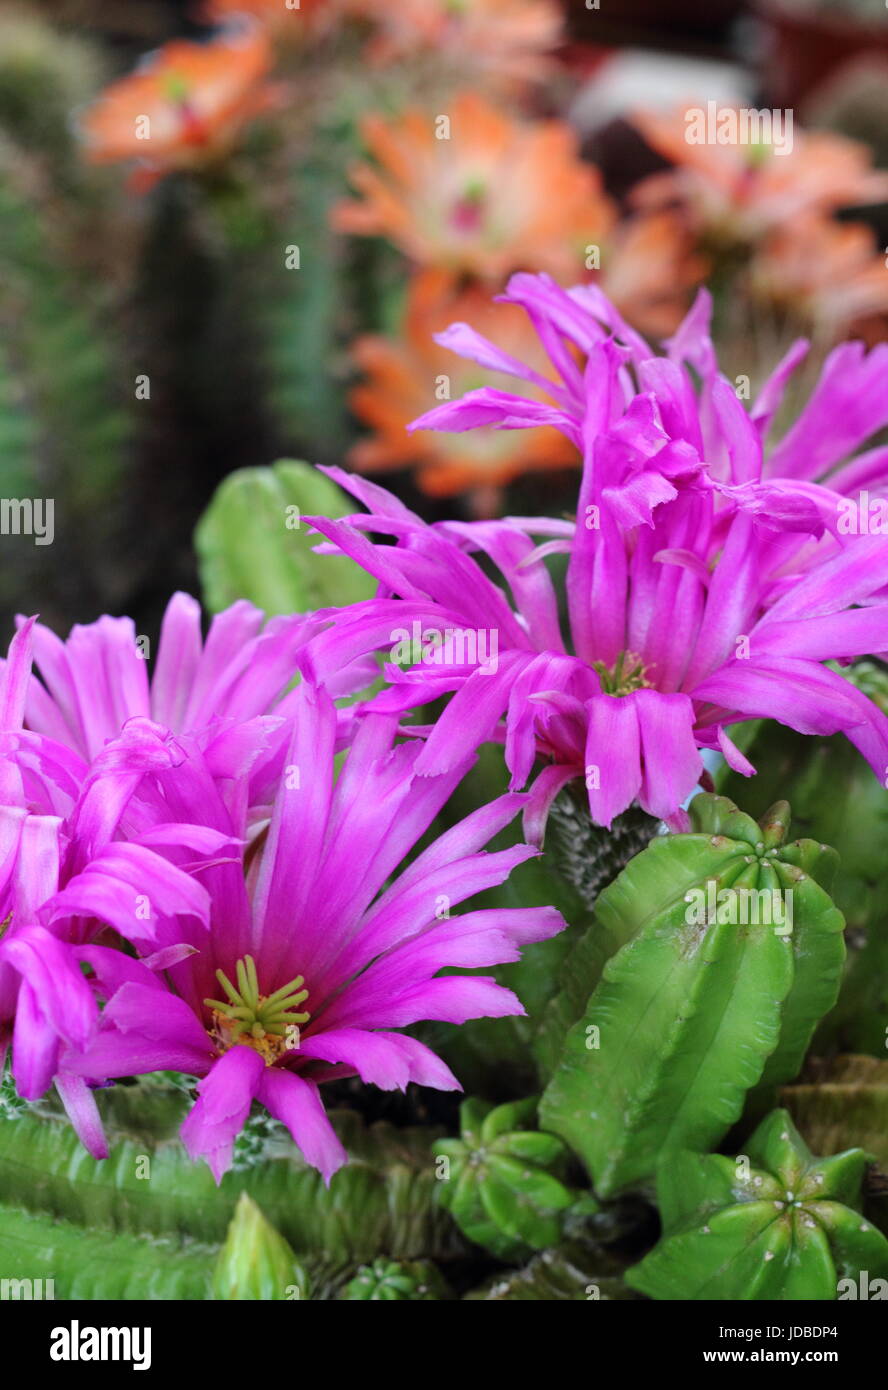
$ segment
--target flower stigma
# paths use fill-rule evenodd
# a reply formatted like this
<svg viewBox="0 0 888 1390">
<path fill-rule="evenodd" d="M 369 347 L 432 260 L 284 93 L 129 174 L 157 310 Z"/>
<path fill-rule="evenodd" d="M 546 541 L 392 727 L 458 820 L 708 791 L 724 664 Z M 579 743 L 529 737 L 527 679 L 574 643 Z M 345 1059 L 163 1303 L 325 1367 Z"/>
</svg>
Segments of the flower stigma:
<svg viewBox="0 0 888 1390">
<path fill-rule="evenodd" d="M 603 693 L 618 696 L 626 695 L 642 688 L 649 688 L 651 683 L 647 678 L 647 668 L 642 658 L 627 650 L 620 653 L 614 666 L 610 668 L 602 661 L 594 661 L 590 664 L 599 676 Z"/>
<path fill-rule="evenodd" d="M 247 955 L 236 963 L 236 988 L 221 969 L 217 969 L 216 976 L 227 997 L 227 1001 L 205 999 L 204 1004 L 213 1011 L 212 1035 L 223 1052 L 238 1044 L 247 1044 L 262 1055 L 267 1065 L 271 1065 L 293 1047 L 291 1031 L 308 1022 L 311 1016 L 309 1011 L 299 1011 L 298 1006 L 308 998 L 308 990 L 303 988 L 304 980 L 300 974 L 270 995 L 260 994 L 255 961 L 251 955 Z"/>
</svg>

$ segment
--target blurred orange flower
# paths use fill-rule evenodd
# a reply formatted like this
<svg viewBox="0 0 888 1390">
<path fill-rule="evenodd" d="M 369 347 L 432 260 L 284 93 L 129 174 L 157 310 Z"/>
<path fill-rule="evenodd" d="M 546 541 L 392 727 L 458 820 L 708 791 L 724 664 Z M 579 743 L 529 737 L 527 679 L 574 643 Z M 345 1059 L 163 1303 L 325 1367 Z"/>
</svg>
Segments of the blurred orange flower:
<svg viewBox="0 0 888 1390">
<path fill-rule="evenodd" d="M 247 31 L 226 34 L 206 43 L 174 41 L 151 54 L 135 72 L 110 85 L 81 116 L 80 127 L 88 157 L 96 163 L 138 159 L 145 167 L 140 182 L 144 187 L 171 170 L 197 168 L 231 149 L 246 122 L 275 102 L 276 90 L 264 80 L 270 65 L 270 45 L 266 33 L 256 26 Z"/>
<path fill-rule="evenodd" d="M 491 511 L 492 492 L 523 473 L 567 468 L 579 461 L 575 449 L 556 429 L 497 430 L 485 429 L 453 434 L 422 431 L 408 435 L 406 425 L 445 398 L 455 398 L 480 385 L 507 385 L 506 376 L 478 367 L 434 342 L 433 335 L 455 322 L 465 321 L 507 353 L 547 375 L 548 364 L 526 315 L 516 306 L 492 301 L 488 292 L 477 286 L 448 294 L 445 277 L 425 271 L 412 279 L 402 337 L 363 336 L 353 344 L 352 357 L 366 377 L 349 395 L 353 413 L 374 432 L 354 445 L 348 460 L 360 472 L 374 472 L 416 467 L 418 487 L 428 495 L 441 497 L 474 491 L 477 511 Z"/>
<path fill-rule="evenodd" d="M 834 221 L 811 214 L 775 231 L 766 241 L 752 264 L 750 283 L 755 298 L 792 315 L 816 333 L 832 339 L 852 330 L 867 337 L 867 322 L 888 315 L 888 268 L 876 245 L 874 234 L 867 225 Z M 881 329 L 875 336 L 883 337 Z"/>
<path fill-rule="evenodd" d="M 364 197 L 333 209 L 334 226 L 345 233 L 386 236 L 418 264 L 501 282 L 513 270 L 549 271 L 556 279 L 573 281 L 581 276 L 588 247 L 599 245 L 610 234 L 616 219 L 615 209 L 603 192 L 598 171 L 581 161 L 573 131 L 561 121 L 517 122 L 478 95 L 464 91 L 453 100 L 447 113 L 435 117 L 413 109 L 390 121 L 371 114 L 362 123 L 363 136 L 377 164 L 359 163 L 351 172 L 352 184 Z"/>
<path fill-rule="evenodd" d="M 458 63 L 463 72 L 468 66 L 484 71 L 489 79 L 522 82 L 543 78 L 550 68 L 545 55 L 560 42 L 564 15 L 555 0 L 395 0 L 387 5 L 378 0 L 348 0 L 350 12 L 374 22 L 377 33 L 368 46 L 368 55 L 373 62 L 389 63 L 424 50 Z"/>
<path fill-rule="evenodd" d="M 801 131 L 795 127 L 783 153 L 775 153 L 776 145 L 690 143 L 688 117 L 696 108 L 686 107 L 667 117 L 640 110 L 632 118 L 648 144 L 678 167 L 668 174 L 654 175 L 638 187 L 636 201 L 639 206 L 656 206 L 675 196 L 687 202 L 694 211 L 703 230 L 715 241 L 754 243 L 761 235 L 804 212 L 825 212 L 853 204 L 880 201 L 888 196 L 888 173 L 874 170 L 868 147 L 834 133 Z M 740 108 L 718 108 L 737 113 L 739 124 Z"/>
<path fill-rule="evenodd" d="M 705 278 L 708 270 L 708 261 L 697 249 L 685 219 L 676 210 L 666 210 L 628 218 L 620 225 L 603 265 L 602 286 L 628 322 L 645 336 L 659 340 L 672 334 L 687 311 L 694 291 Z"/>
</svg>

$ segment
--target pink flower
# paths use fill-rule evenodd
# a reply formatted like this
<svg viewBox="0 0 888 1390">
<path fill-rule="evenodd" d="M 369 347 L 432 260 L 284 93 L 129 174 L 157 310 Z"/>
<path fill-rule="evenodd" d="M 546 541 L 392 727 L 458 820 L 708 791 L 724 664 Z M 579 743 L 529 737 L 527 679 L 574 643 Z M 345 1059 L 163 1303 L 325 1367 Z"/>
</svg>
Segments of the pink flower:
<svg viewBox="0 0 888 1390">
<path fill-rule="evenodd" d="M 593 819 L 605 825 L 633 802 L 676 825 L 701 772 L 700 749 L 717 749 L 746 776 L 754 771 L 726 732 L 738 720 L 770 716 L 803 733 L 844 733 L 866 756 L 881 781 L 888 769 L 888 721 L 877 707 L 825 663 L 888 650 L 888 550 L 881 535 L 847 536 L 840 525 L 842 493 L 865 482 L 883 489 L 888 478 L 888 449 L 875 448 L 849 464 L 846 456 L 888 421 L 884 377 L 887 347 L 865 355 L 860 344 L 844 344 L 832 353 L 808 405 L 765 463 L 764 437 L 799 348 L 781 366 L 749 413 L 718 369 L 707 333 L 707 301 L 701 299 L 662 357 L 655 357 L 595 286 L 564 292 L 546 276 L 512 278 L 506 298 L 525 307 L 559 375 L 549 403 L 485 387 L 430 411 L 414 426 L 452 430 L 554 426 L 574 441 L 584 455 L 576 521 L 541 518 L 427 525 L 382 488 L 330 470 L 370 511 L 347 519 L 310 518 L 320 533 L 380 580 L 379 598 L 342 611 L 299 655 L 305 672 L 321 681 L 366 651 L 392 648 L 399 629 L 439 636 L 439 646 L 409 666 L 389 664 L 390 686 L 368 708 L 403 714 L 445 694 L 453 697 L 427 737 L 416 771 L 438 776 L 484 739 L 503 740 L 513 788 L 524 787 L 538 759 L 543 763 L 525 819 L 528 838 L 539 839 L 550 802 L 568 780 L 584 778 Z M 464 357 L 537 385 L 536 375 L 461 323 L 441 337 Z M 544 561 L 555 551 L 569 557 L 561 595 Z M 396 544 L 373 545 L 366 532 L 391 538 Z"/>
<path fill-rule="evenodd" d="M 525 845 L 486 855 L 481 847 L 513 818 L 526 799 L 509 793 L 440 836 L 393 879 L 392 875 L 429 826 L 474 758 L 469 751 L 442 776 L 420 777 L 415 770 L 421 746 L 395 742 L 397 719 L 375 715 L 364 720 L 337 779 L 333 773 L 338 724 L 330 695 L 303 683 L 293 696 L 293 734 L 268 824 L 236 853 L 186 866 L 195 888 L 208 897 L 210 911 L 158 922 L 153 948 L 165 964 L 152 970 L 150 961 L 127 961 L 128 974 L 102 981 L 106 1002 L 99 1029 L 86 1044 L 63 1053 L 63 1076 L 97 1082 L 166 1068 L 200 1076 L 200 1097 L 181 1132 L 191 1155 L 206 1157 L 218 1180 L 230 1164 L 234 1141 L 255 1099 L 286 1125 L 308 1161 L 329 1177 L 346 1157 L 326 1115 L 317 1087 L 328 1078 L 351 1075 L 389 1090 L 413 1082 L 446 1090 L 459 1084 L 431 1049 L 401 1031 L 423 1018 L 452 1022 L 524 1012 L 517 998 L 487 975 L 439 975 L 445 966 L 475 969 L 517 959 L 522 945 L 551 936 L 564 925 L 555 909 L 476 910 L 451 919 L 449 909 L 502 880 L 534 851 Z M 239 828 L 229 816 L 196 740 L 182 739 L 180 763 L 151 772 L 140 789 L 132 811 L 167 827 L 166 853 L 182 863 L 190 856 L 181 821 L 236 839 Z M 50 924 L 81 914 L 103 916 L 107 883 L 89 867 L 60 891 L 46 911 Z M 141 889 L 151 899 L 155 877 L 146 865 Z"/>
</svg>

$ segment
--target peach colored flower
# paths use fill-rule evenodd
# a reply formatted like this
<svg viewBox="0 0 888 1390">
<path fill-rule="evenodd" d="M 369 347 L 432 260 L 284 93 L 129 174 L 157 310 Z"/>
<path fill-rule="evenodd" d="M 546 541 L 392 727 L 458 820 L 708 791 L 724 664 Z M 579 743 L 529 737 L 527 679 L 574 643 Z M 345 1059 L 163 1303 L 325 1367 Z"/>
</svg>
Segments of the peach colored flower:
<svg viewBox="0 0 888 1390">
<path fill-rule="evenodd" d="M 88 157 L 96 163 L 139 159 L 147 171 L 146 183 L 170 171 L 198 167 L 229 151 L 246 124 L 275 101 L 275 89 L 264 80 L 270 65 L 270 44 L 264 30 L 254 27 L 248 30 L 228 33 L 206 43 L 173 41 L 150 55 L 133 73 L 111 84 L 81 116 L 80 129 Z"/>
<path fill-rule="evenodd" d="M 793 127 L 791 146 L 782 154 L 769 145 L 689 143 L 688 114 L 696 108 L 687 106 L 666 117 L 644 110 L 633 114 L 634 123 L 649 144 L 677 167 L 672 173 L 654 176 L 638 187 L 636 201 L 643 206 L 660 204 L 671 195 L 687 202 L 696 215 L 702 231 L 717 242 L 748 243 L 802 213 L 831 211 L 843 206 L 881 200 L 888 196 L 888 173 L 874 170 L 868 147 L 834 133 L 806 132 Z"/>
<path fill-rule="evenodd" d="M 351 12 L 372 22 L 375 31 L 367 50 L 372 62 L 391 63 L 421 52 L 434 53 L 440 59 L 458 64 L 461 71 L 471 68 L 484 73 L 488 81 L 523 82 L 544 78 L 549 70 L 546 54 L 560 42 L 563 25 L 562 9 L 552 0 L 394 0 L 386 5 L 379 0 L 348 0 Z"/>
<path fill-rule="evenodd" d="M 693 292 L 706 277 L 709 262 L 696 248 L 685 220 L 677 210 L 665 210 L 627 218 L 620 224 L 602 269 L 602 286 L 627 320 L 646 337 L 663 338 L 674 332 L 688 308 Z"/>
<path fill-rule="evenodd" d="M 859 223 L 843 223 L 811 214 L 774 231 L 763 244 L 750 267 L 750 287 L 755 298 L 786 312 L 814 332 L 831 339 L 851 330 L 865 336 L 867 323 L 888 314 L 888 269 L 870 227 Z"/>
<path fill-rule="evenodd" d="M 450 496 L 472 489 L 489 499 L 492 492 L 522 473 L 565 468 L 579 462 L 573 446 L 554 429 L 538 428 L 519 431 L 481 430 L 467 434 L 407 433 L 407 424 L 445 398 L 457 398 L 487 379 L 491 374 L 434 342 L 433 335 L 456 321 L 464 321 L 494 341 L 500 349 L 546 373 L 547 365 L 532 328 L 523 312 L 515 306 L 492 302 L 488 293 L 475 286 L 450 294 L 445 275 L 423 271 L 412 280 L 401 338 L 363 336 L 353 344 L 352 354 L 365 379 L 351 391 L 350 404 L 355 415 L 373 431 L 353 447 L 349 462 L 362 473 L 416 467 L 418 487 L 430 496 Z M 501 385 L 508 378 L 496 376 Z"/>
<path fill-rule="evenodd" d="M 616 211 L 602 190 L 599 172 L 579 159 L 575 134 L 558 120 L 529 123 L 517 121 L 476 93 L 462 92 L 439 117 L 412 109 L 390 120 L 372 114 L 361 123 L 365 140 L 376 164 L 360 163 L 351 170 L 352 184 L 362 196 L 360 201 L 345 202 L 333 210 L 334 227 L 349 234 L 386 236 L 417 264 L 499 282 L 515 269 L 546 270 L 559 280 L 575 280 L 582 275 L 587 246 L 599 244 L 611 233 Z"/>
</svg>

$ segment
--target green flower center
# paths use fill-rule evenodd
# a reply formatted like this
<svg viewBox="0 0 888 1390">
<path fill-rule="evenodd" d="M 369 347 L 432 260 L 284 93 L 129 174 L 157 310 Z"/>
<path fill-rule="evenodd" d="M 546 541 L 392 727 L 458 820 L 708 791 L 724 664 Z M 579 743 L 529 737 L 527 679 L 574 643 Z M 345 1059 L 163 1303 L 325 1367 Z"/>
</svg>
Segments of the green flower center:
<svg viewBox="0 0 888 1390">
<path fill-rule="evenodd" d="M 215 973 L 227 997 L 226 1001 L 205 998 L 204 1003 L 213 1013 L 213 1038 L 223 1051 L 237 1044 L 245 1044 L 259 1051 L 269 1066 L 293 1046 L 293 1031 L 310 1020 L 310 1011 L 300 1011 L 299 1006 L 309 997 L 301 974 L 268 996 L 260 993 L 255 961 L 251 955 L 247 955 L 236 963 L 237 988 L 220 968 Z"/>
<path fill-rule="evenodd" d="M 764 141 L 752 141 L 747 148 L 746 155 L 747 168 L 754 170 L 761 168 L 772 156 L 772 143 Z"/>
<path fill-rule="evenodd" d="M 590 664 L 599 676 L 603 693 L 619 696 L 623 696 L 642 688 L 649 688 L 651 683 L 646 677 L 646 666 L 640 657 L 627 650 L 620 653 L 613 667 L 609 667 L 602 661 L 594 661 Z"/>
<path fill-rule="evenodd" d="M 183 105 L 188 101 L 191 91 L 191 85 L 183 74 L 175 71 L 171 71 L 162 78 L 162 87 L 165 95 L 170 102 L 176 105 Z"/>
</svg>

